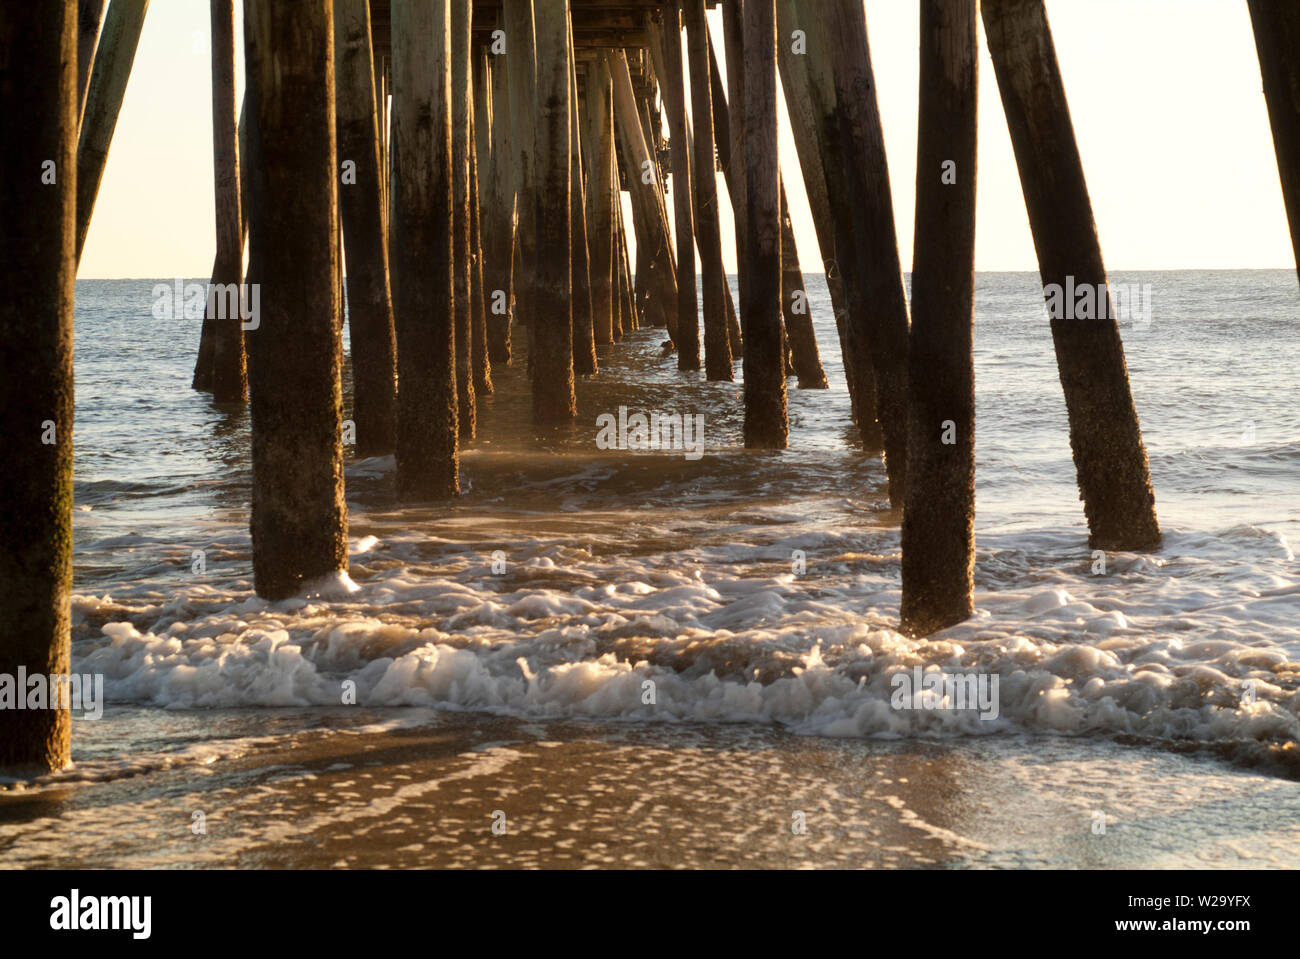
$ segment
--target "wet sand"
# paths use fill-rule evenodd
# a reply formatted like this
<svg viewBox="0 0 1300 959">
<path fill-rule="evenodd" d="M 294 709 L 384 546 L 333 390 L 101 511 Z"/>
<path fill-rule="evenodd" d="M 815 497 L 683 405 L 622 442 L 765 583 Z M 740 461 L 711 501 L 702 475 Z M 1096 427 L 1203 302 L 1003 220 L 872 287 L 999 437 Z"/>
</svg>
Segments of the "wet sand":
<svg viewBox="0 0 1300 959">
<path fill-rule="evenodd" d="M 531 722 L 474 714 L 340 708 L 336 710 L 240 710 L 164 713 L 165 738 L 148 758 L 119 762 L 113 744 L 143 728 L 158 731 L 160 710 L 124 709 L 96 727 L 76 768 L 41 784 L 0 791 L 0 865 L 10 868 L 97 867 L 164 868 L 965 868 L 998 867 L 1095 868 L 1248 868 L 1300 866 L 1300 783 L 1208 758 L 1102 740 L 1039 736 L 1003 736 L 947 741 L 844 740 L 796 736 L 764 726 Z"/>
</svg>

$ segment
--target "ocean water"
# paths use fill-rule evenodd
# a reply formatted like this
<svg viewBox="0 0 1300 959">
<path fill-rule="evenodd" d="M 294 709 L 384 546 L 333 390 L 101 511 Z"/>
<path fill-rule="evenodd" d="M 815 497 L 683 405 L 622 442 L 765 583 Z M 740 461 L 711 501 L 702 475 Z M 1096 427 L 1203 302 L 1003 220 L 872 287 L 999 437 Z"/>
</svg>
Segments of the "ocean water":
<svg viewBox="0 0 1300 959">
<path fill-rule="evenodd" d="M 1111 282 L 1150 284 L 1150 324 L 1121 324 L 1165 539 L 1154 554 L 1111 554 L 1096 572 L 1074 478 L 1062 395 L 1036 273 L 979 274 L 975 326 L 977 413 L 976 616 L 925 640 L 899 634 L 899 516 L 888 509 L 881 461 L 857 450 L 824 280 L 806 278 L 830 391 L 790 390 L 791 448 L 778 454 L 743 450 L 741 387 L 678 372 L 658 330 L 643 330 L 600 352 L 601 374 L 578 382 L 579 418 L 571 427 L 533 428 L 522 364 L 493 370 L 497 393 L 479 402 L 480 436 L 463 452 L 461 498 L 409 507 L 395 500 L 391 457 L 347 463 L 352 583 L 274 604 L 253 595 L 247 520 L 250 485 L 247 412 L 220 408 L 189 388 L 199 321 L 151 316 L 153 279 L 78 282 L 73 668 L 106 677 L 105 720 L 74 722 L 74 767 L 49 782 L 100 781 L 147 769 L 213 762 L 338 726 L 345 681 L 355 684 L 356 702 L 381 725 L 457 711 L 523 720 L 636 724 L 741 724 L 783 736 L 959 742 L 977 737 L 1068 737 L 1227 759 L 1295 779 L 1300 718 L 1300 402 L 1295 389 L 1300 346 L 1300 296 L 1292 271 L 1114 273 Z M 620 409 L 703 414 L 705 455 L 598 449 L 596 417 Z M 919 668 L 999 677 L 999 715 L 991 721 L 968 709 L 891 709 L 892 676 Z M 218 726 L 240 716 L 230 735 L 193 739 L 188 725 Z"/>
</svg>

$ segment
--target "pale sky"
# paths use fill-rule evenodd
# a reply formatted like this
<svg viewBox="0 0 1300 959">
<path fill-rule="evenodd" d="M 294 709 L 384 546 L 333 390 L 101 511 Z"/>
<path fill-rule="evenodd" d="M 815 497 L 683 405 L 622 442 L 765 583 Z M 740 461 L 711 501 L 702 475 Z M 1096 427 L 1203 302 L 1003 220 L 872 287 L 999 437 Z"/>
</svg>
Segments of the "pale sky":
<svg viewBox="0 0 1300 959">
<path fill-rule="evenodd" d="M 1245 0 L 1048 0 L 1048 10 L 1106 263 L 1111 270 L 1295 267 Z M 209 9 L 206 0 L 155 0 L 150 6 L 78 275 L 82 278 L 208 276 L 215 248 L 210 104 Z M 870 0 L 867 14 L 903 267 L 910 266 L 915 172 L 919 12 L 916 0 Z M 981 26 L 980 105 L 976 267 L 980 270 L 1033 270 L 1037 267 L 1015 163 Z M 783 102 L 781 158 L 805 271 L 821 272 L 821 263 Z M 735 270 L 734 232 L 724 203 L 724 256 L 729 272 Z M 236 36 L 242 38 L 242 4 L 236 3 Z M 237 69 L 242 93 L 242 54 Z"/>
</svg>

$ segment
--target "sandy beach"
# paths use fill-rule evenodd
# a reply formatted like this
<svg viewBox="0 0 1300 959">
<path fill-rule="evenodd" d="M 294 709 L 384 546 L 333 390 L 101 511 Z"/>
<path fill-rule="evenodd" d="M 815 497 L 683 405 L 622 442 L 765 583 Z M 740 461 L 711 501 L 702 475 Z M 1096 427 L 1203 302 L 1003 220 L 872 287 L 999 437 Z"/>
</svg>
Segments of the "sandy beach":
<svg viewBox="0 0 1300 959">
<path fill-rule="evenodd" d="M 956 742 L 842 740 L 794 736 L 760 727 L 518 721 L 475 714 L 436 714 L 428 710 L 339 710 L 275 710 L 168 713 L 168 750 L 130 766 L 109 758 L 109 744 L 127 725 L 157 721 L 125 708 L 95 727 L 88 749 L 105 753 L 41 785 L 0 792 L 0 865 L 11 868 L 739 868 L 1294 868 L 1300 866 L 1300 783 L 1210 758 L 1194 761 L 1161 749 L 1055 736 L 1000 736 Z"/>
</svg>

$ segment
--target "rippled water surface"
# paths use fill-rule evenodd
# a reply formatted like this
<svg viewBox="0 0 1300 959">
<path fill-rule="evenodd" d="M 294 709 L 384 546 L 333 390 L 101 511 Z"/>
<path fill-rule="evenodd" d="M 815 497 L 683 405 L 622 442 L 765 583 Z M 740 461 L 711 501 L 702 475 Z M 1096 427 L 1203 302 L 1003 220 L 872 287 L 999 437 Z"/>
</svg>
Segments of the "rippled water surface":
<svg viewBox="0 0 1300 959">
<path fill-rule="evenodd" d="M 1096 575 L 1075 486 L 1062 396 L 1036 274 L 980 274 L 977 297 L 977 616 L 924 641 L 897 633 L 899 517 L 888 509 L 880 460 L 857 451 L 824 281 L 808 279 L 830 391 L 790 390 L 791 447 L 780 454 L 741 449 L 741 384 L 707 383 L 662 354 L 663 331 L 643 330 L 600 352 L 601 374 L 578 383 L 579 418 L 570 428 L 534 429 L 522 365 L 495 369 L 496 394 L 480 401 L 480 435 L 462 455 L 462 496 L 453 502 L 406 508 L 394 499 L 392 458 L 348 462 L 352 581 L 359 587 L 268 605 L 250 589 L 248 415 L 218 408 L 189 389 L 198 322 L 150 317 L 152 280 L 85 281 L 78 283 L 74 667 L 105 675 L 110 709 L 99 729 L 74 739 L 75 768 L 56 781 L 98 780 L 241 753 L 262 734 L 282 745 L 331 727 L 339 704 L 344 681 L 354 682 L 358 703 L 390 720 L 465 710 L 530 722 L 632 723 L 643 732 L 668 724 L 739 724 L 770 735 L 939 742 L 1046 735 L 1175 753 L 1180 763 L 1228 761 L 1295 778 L 1300 667 L 1300 402 L 1295 392 L 1300 313 L 1294 272 L 1116 273 L 1113 281 L 1152 284 L 1149 328 L 1123 328 L 1133 391 L 1144 429 L 1165 543 L 1156 554 L 1112 554 Z M 916 666 L 999 676 L 1000 714 L 991 722 L 970 711 L 890 709 L 891 676 Z M 597 449 L 596 418 L 619 409 L 704 414 L 704 457 Z M 236 727 L 217 747 L 173 735 L 181 715 Z M 192 572 L 194 550 L 203 550 L 206 572 Z"/>
</svg>

